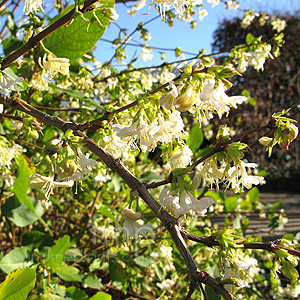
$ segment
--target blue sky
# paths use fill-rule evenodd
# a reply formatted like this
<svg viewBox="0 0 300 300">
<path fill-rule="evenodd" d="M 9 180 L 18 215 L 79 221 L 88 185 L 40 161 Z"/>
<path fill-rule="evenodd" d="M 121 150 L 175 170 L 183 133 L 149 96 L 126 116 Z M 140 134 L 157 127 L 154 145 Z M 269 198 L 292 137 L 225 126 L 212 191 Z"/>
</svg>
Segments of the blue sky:
<svg viewBox="0 0 300 300">
<path fill-rule="evenodd" d="M 174 26 L 170 28 L 167 23 L 159 18 L 145 27 L 151 32 L 152 39 L 147 43 L 149 46 L 173 49 L 179 46 L 182 50 L 196 54 L 198 53 L 200 49 L 205 48 L 207 53 L 211 53 L 211 44 L 213 40 L 213 33 L 219 23 L 225 18 L 232 18 L 237 16 L 242 17 L 244 12 L 233 10 L 224 10 L 222 2 L 217 6 L 213 7 L 204 0 L 205 8 L 208 12 L 208 16 L 205 17 L 202 22 L 198 22 L 197 28 L 193 31 L 190 27 L 190 24 L 178 19 L 174 20 Z M 288 11 L 292 13 L 300 9 L 300 0 L 240 0 L 240 7 L 244 9 L 254 8 L 255 11 L 263 11 L 271 14 L 275 10 L 282 12 Z M 146 22 L 157 15 L 157 11 L 153 6 L 148 10 L 149 6 L 138 12 L 135 17 L 130 17 L 127 13 L 127 8 L 124 4 L 118 3 L 115 8 L 120 17 L 116 22 L 120 27 L 128 29 L 127 33 L 130 34 L 136 27 L 138 23 L 142 21 Z M 113 55 L 111 44 L 100 40 L 97 44 L 96 56 L 102 63 Z M 145 62 L 140 58 L 135 65 L 139 67 L 157 65 L 163 63 L 159 53 L 153 52 L 154 56 L 152 61 Z M 111 24 L 104 34 L 103 39 L 112 40 L 116 38 L 119 31 L 115 24 Z M 141 48 L 129 47 L 126 52 L 130 58 L 141 51 Z M 172 52 L 166 52 L 167 61 L 173 61 L 177 59 Z M 141 41 L 137 32 L 132 39 Z"/>
</svg>

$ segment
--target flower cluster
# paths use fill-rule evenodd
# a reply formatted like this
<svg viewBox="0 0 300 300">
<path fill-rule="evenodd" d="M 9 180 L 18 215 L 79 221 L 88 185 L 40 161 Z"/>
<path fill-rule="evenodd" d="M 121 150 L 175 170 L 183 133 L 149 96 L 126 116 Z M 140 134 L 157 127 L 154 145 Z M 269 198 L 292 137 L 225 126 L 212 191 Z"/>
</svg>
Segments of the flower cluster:
<svg viewBox="0 0 300 300">
<path fill-rule="evenodd" d="M 251 169 L 258 166 L 254 163 L 249 163 L 241 161 L 228 168 L 227 163 L 223 166 L 219 167 L 216 158 L 211 158 L 197 166 L 197 169 L 205 181 L 212 186 L 214 185 L 219 186 L 220 183 L 224 183 L 233 190 L 237 193 L 242 191 L 244 187 L 250 189 L 252 185 L 256 185 L 265 183 L 264 177 L 249 174 Z"/>
<path fill-rule="evenodd" d="M 13 159 L 17 157 L 20 153 L 25 152 L 25 148 L 24 150 L 20 145 L 17 145 L 17 144 L 11 147 L 8 146 L 8 144 L 7 140 L 3 138 L 3 139 L 0 140 L 0 167 L 2 167 L 4 166 L 9 168 L 11 166 L 12 162 Z"/>
<path fill-rule="evenodd" d="M 172 142 L 173 139 L 178 137 L 182 135 L 184 125 L 180 114 L 178 111 L 172 112 L 166 110 L 165 114 L 159 113 L 157 117 L 149 123 L 146 119 L 146 116 L 142 113 L 137 120 L 131 126 L 127 126 L 116 124 L 111 127 L 116 131 L 116 135 L 120 138 L 126 138 L 127 143 L 130 145 L 134 145 L 134 140 L 137 140 L 139 142 L 139 146 L 142 152 L 150 151 L 154 150 L 158 143 L 166 144 Z"/>
<path fill-rule="evenodd" d="M 25 4 L 23 12 L 24 14 L 29 15 L 31 13 L 33 13 L 39 10 L 43 11 L 43 9 L 42 5 L 43 1 L 41 0 L 24 0 Z"/>
<path fill-rule="evenodd" d="M 196 92 L 195 88 L 191 85 L 188 86 L 185 92 L 181 95 L 177 97 L 176 96 L 182 88 L 182 86 L 178 86 L 175 90 L 174 87 L 171 92 L 167 95 L 162 97 L 160 101 L 162 105 L 168 108 L 174 106 L 176 110 L 181 112 L 185 111 L 189 111 L 192 113 L 196 113 L 201 124 L 203 120 L 203 116 L 206 118 L 210 118 L 210 112 L 218 114 L 219 118 L 222 118 L 222 115 L 229 112 L 231 107 L 237 108 L 237 104 L 240 104 L 247 101 L 247 97 L 243 96 L 233 96 L 229 97 L 225 92 L 225 87 L 223 82 L 217 82 L 213 79 L 205 80 L 204 87 L 200 92 Z"/>
<path fill-rule="evenodd" d="M 170 213 L 176 218 L 180 217 L 181 215 L 185 215 L 190 212 L 200 214 L 198 215 L 203 215 L 207 212 L 207 208 L 214 204 L 215 200 L 209 197 L 205 197 L 199 200 L 188 190 L 184 189 L 180 191 L 176 190 L 172 190 L 165 186 L 160 194 L 159 199 L 162 206 Z"/>
<path fill-rule="evenodd" d="M 53 162 L 48 176 L 43 176 L 39 174 L 35 174 L 31 175 L 29 183 L 30 186 L 35 189 L 42 188 L 46 189 L 45 196 L 46 199 L 49 199 L 50 195 L 52 194 L 55 187 L 71 187 L 74 185 L 74 181 L 81 181 L 85 179 L 92 174 L 92 168 L 98 166 L 98 162 L 96 160 L 88 158 L 88 155 L 84 155 L 78 146 L 74 151 L 70 146 L 66 145 L 62 151 L 61 149 L 61 158 L 59 155 L 60 147 L 62 147 L 63 141 L 61 140 L 53 140 L 52 143 L 45 148 L 45 153 L 53 158 L 51 161 Z"/>
<path fill-rule="evenodd" d="M 60 73 L 64 75 L 68 75 L 69 73 L 69 65 L 70 67 L 69 59 L 65 58 L 58 58 L 53 55 L 54 54 L 50 54 L 46 55 L 46 53 L 43 58 L 43 60 L 39 59 L 39 63 L 43 70 L 45 75 L 52 79 L 53 78 L 55 77 Z"/>
</svg>

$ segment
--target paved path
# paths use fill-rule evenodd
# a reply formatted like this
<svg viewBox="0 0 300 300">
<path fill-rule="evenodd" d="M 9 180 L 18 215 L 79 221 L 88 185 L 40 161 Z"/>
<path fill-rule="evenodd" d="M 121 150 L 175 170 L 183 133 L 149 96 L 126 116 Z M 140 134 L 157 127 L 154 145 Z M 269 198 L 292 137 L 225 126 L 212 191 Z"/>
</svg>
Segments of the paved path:
<svg viewBox="0 0 300 300">
<path fill-rule="evenodd" d="M 261 218 L 257 213 L 251 213 L 244 216 L 249 218 L 249 225 L 246 234 L 250 234 L 253 236 L 262 236 L 263 240 L 267 241 L 270 240 L 274 240 L 281 237 L 285 234 L 290 233 L 295 234 L 300 232 L 300 194 L 278 193 L 272 193 L 260 192 L 260 201 L 263 205 L 268 203 L 272 204 L 279 201 L 284 202 L 281 208 L 285 210 L 284 211 L 288 220 L 282 229 L 278 229 L 274 230 L 272 234 L 269 233 L 269 219 L 267 214 L 265 218 Z M 219 216 L 214 218 L 213 218 L 212 222 L 218 224 L 220 229 L 221 229 L 224 223 L 224 216 Z M 275 211 L 279 212 L 280 208 Z M 232 218 L 232 222 L 234 221 Z"/>
</svg>

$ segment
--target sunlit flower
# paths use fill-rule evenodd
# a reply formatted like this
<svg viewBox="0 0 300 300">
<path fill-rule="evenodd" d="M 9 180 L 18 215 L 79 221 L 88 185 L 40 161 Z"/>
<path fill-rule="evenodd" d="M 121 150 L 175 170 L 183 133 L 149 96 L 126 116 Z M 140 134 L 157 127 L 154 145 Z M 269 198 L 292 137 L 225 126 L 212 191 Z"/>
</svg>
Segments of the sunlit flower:
<svg viewBox="0 0 300 300">
<path fill-rule="evenodd" d="M 282 20 L 278 18 L 271 18 L 271 23 L 273 30 L 277 30 L 275 31 L 280 32 L 284 30 L 286 26 L 287 25 L 285 20 Z"/>
<path fill-rule="evenodd" d="M 179 201 L 179 197 L 175 195 L 172 195 L 170 190 L 166 187 L 164 187 L 160 194 L 159 199 L 160 202 L 163 207 L 176 218 L 185 213 L 182 207 L 180 206 Z"/>
<path fill-rule="evenodd" d="M 20 145 L 17 145 L 17 144 L 12 147 L 8 147 L 4 144 L 2 143 L 0 143 L 0 167 L 3 166 L 10 167 L 11 165 L 11 161 L 19 155 L 19 153 L 24 152 L 25 152 L 25 148 L 24 150 Z"/>
<path fill-rule="evenodd" d="M 209 80 L 203 89 L 200 94 L 200 100 L 202 101 L 200 104 L 200 109 L 204 111 L 207 115 L 208 111 L 216 112 L 220 119 L 224 113 L 229 111 L 231 107 L 237 108 L 237 104 L 240 104 L 247 100 L 248 98 L 244 96 L 233 96 L 229 97 L 225 92 L 225 88 L 223 83 L 220 83 L 215 89 L 215 80 Z"/>
<path fill-rule="evenodd" d="M 116 225 L 116 229 L 119 231 L 123 231 L 126 237 L 126 238 L 128 242 L 130 237 L 131 237 L 135 239 L 138 239 L 139 235 L 146 237 L 147 232 L 151 232 L 152 230 L 152 224 L 150 223 L 144 225 L 143 221 L 139 220 L 142 214 L 138 212 L 134 212 L 133 210 L 125 208 L 122 212 L 121 214 L 122 218 L 124 221 L 123 226 L 123 230 L 119 225 L 118 220 L 118 216 L 117 218 Z"/>
<path fill-rule="evenodd" d="M 34 73 L 31 79 L 31 80 L 28 85 L 29 87 L 33 87 L 35 89 L 39 91 L 45 91 L 49 89 L 47 80 L 46 80 L 44 76 L 44 72 L 39 73 L 39 72 L 35 73 Z"/>
<path fill-rule="evenodd" d="M 49 199 L 50 195 L 53 194 L 53 189 L 56 187 L 71 187 L 75 184 L 73 180 L 65 181 L 56 181 L 54 180 L 54 176 L 49 177 L 40 175 L 41 174 L 34 174 L 30 176 L 30 179 L 29 184 L 32 188 L 37 189 L 43 188 L 46 190 L 45 197 L 47 199 Z"/>
<path fill-rule="evenodd" d="M 139 56 L 145 61 L 147 61 L 152 60 L 153 56 L 152 51 L 151 49 L 147 47 L 144 47 L 143 46 L 142 51 Z"/>
<path fill-rule="evenodd" d="M 12 79 L 11 77 L 4 73 L 0 73 L 0 92 L 1 92 L 5 94 L 9 94 L 11 91 L 16 89 L 16 85 L 19 83 L 23 82 L 24 78 L 20 77 L 16 78 L 17 79 Z"/>
<path fill-rule="evenodd" d="M 253 186 L 251 185 L 256 185 L 265 183 L 264 177 L 260 176 L 257 176 L 248 174 L 248 170 L 249 170 L 258 166 L 254 163 L 248 163 L 241 161 L 239 163 L 229 169 L 226 175 L 226 178 L 228 182 L 228 185 L 231 185 L 232 189 L 236 192 L 240 192 L 242 189 L 242 187 L 249 189 Z"/>
<path fill-rule="evenodd" d="M 208 13 L 206 9 L 203 9 L 199 8 L 198 12 L 197 10 L 197 14 L 198 16 L 200 21 L 202 21 L 204 18 L 205 17 L 209 14 Z"/>
<path fill-rule="evenodd" d="M 88 154 L 85 156 L 79 148 L 77 148 L 77 152 L 79 159 L 77 162 L 81 169 L 82 173 L 86 174 L 90 174 L 92 171 L 92 167 L 94 167 L 98 166 L 98 162 L 96 160 L 92 159 L 90 159 Z"/>
<path fill-rule="evenodd" d="M 25 4 L 24 8 L 23 13 L 27 15 L 34 12 L 38 11 L 39 9 L 43 11 L 42 2 L 42 0 L 24 0 Z"/>
<path fill-rule="evenodd" d="M 172 289 L 172 288 L 175 284 L 175 282 L 174 281 L 170 279 L 165 279 L 167 280 L 160 282 L 162 283 L 157 283 L 157 286 L 162 289 L 164 290 L 168 290 Z"/>
<path fill-rule="evenodd" d="M 169 162 L 172 169 L 177 168 L 184 168 L 190 164 L 191 164 L 191 161 L 193 153 L 190 148 L 186 145 L 182 145 L 180 148 L 176 148 L 172 155 L 169 159 Z"/>
<path fill-rule="evenodd" d="M 42 67 L 44 71 L 50 78 L 54 78 L 55 77 L 60 73 L 64 75 L 70 74 L 69 73 L 69 65 L 70 67 L 69 59 L 65 58 L 58 58 L 53 55 L 54 54 L 50 54 L 46 55 L 46 53 L 43 59 L 39 58 L 39 63 L 41 67 Z"/>
</svg>

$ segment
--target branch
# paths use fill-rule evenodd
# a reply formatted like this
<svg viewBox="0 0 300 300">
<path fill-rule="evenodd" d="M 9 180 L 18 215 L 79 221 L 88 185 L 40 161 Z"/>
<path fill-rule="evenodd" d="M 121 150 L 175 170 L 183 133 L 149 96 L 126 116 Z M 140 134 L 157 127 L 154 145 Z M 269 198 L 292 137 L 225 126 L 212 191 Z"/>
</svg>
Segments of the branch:
<svg viewBox="0 0 300 300">
<path fill-rule="evenodd" d="M 75 11 L 75 8 L 70 11 L 70 12 L 63 16 L 58 20 L 49 26 L 41 32 L 35 36 L 31 37 L 28 42 L 5 58 L 3 60 L 1 64 L 1 70 L 4 70 L 6 68 L 14 61 L 18 58 L 37 46 L 41 40 L 42 41 L 44 39 L 59 28 L 65 25 L 71 20 L 73 15 Z M 78 10 L 82 13 L 86 13 L 84 12 L 94 9 L 90 6 L 96 2 L 98 1 L 96 0 L 87 0 L 84 4 L 83 8 Z"/>
<path fill-rule="evenodd" d="M 0 98 L 0 103 L 7 104 L 13 109 L 19 110 L 36 118 L 41 122 L 52 126 L 64 132 L 70 129 L 72 130 L 74 135 L 81 137 L 86 148 L 102 160 L 105 165 L 120 176 L 130 188 L 137 191 L 139 195 L 156 215 L 168 230 L 174 243 L 181 254 L 192 277 L 196 282 L 208 285 L 227 300 L 237 300 L 224 287 L 224 286 L 206 273 L 200 270 L 189 251 L 181 233 L 181 227 L 177 220 L 165 211 L 157 201 L 152 196 L 147 189 L 145 184 L 136 178 L 123 164 L 120 159 L 116 159 L 109 153 L 103 149 L 79 130 L 77 125 L 71 122 L 66 122 L 59 118 L 51 116 L 33 107 L 19 98 L 13 97 L 5 101 L 3 98 Z"/>
<path fill-rule="evenodd" d="M 290 254 L 295 256 L 300 257 L 300 251 L 278 245 L 277 241 L 271 242 L 273 241 L 268 241 L 270 242 L 256 242 L 252 243 L 242 242 L 236 242 L 237 248 L 252 249 L 261 250 L 265 250 L 276 254 L 277 249 L 278 250 L 285 250 Z M 181 231 L 182 235 L 190 240 L 192 240 L 196 242 L 201 243 L 209 247 L 220 246 L 222 246 L 221 245 L 218 240 L 217 241 L 213 235 L 208 237 L 202 237 L 188 232 L 184 229 L 182 227 Z"/>
</svg>

